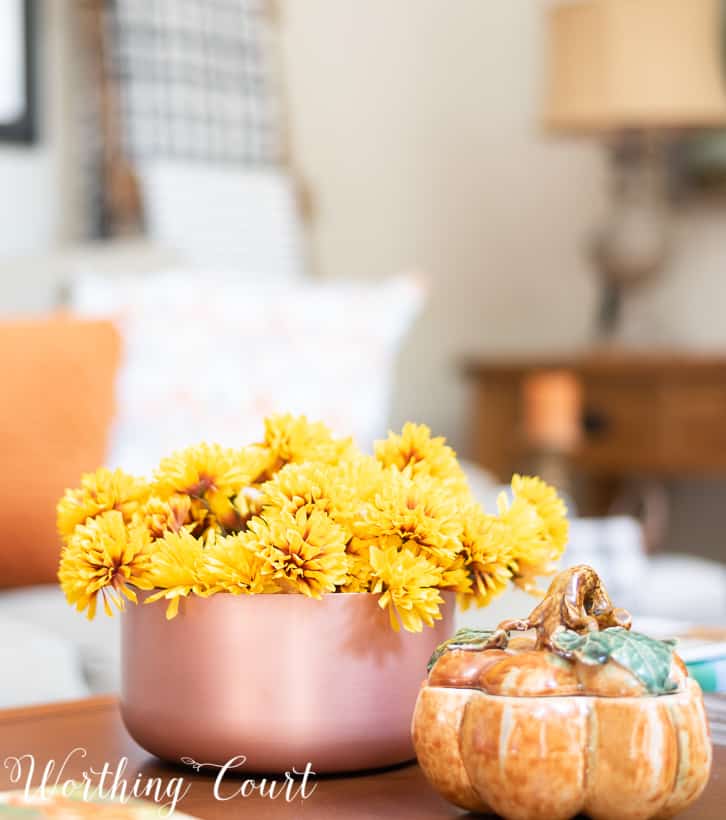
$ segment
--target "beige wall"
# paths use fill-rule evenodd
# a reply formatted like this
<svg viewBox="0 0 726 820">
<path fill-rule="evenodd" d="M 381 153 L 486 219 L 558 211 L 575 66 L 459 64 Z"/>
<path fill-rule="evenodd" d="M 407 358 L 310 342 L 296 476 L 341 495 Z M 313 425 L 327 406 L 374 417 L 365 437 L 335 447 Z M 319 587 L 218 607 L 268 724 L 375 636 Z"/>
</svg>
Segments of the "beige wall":
<svg viewBox="0 0 726 820">
<path fill-rule="evenodd" d="M 404 351 L 394 422 L 408 416 L 427 421 L 461 447 L 465 440 L 465 394 L 452 366 L 461 352 L 568 347 L 585 339 L 595 291 L 581 252 L 581 240 L 595 221 L 604 191 L 602 154 L 593 146 L 542 140 L 537 124 L 540 72 L 540 3 L 530 0 L 457 0 L 456 4 L 437 0 L 281 0 L 283 48 L 294 160 L 315 194 L 316 214 L 311 237 L 313 257 L 321 275 L 378 277 L 415 266 L 425 272 L 431 284 L 430 305 Z"/>
</svg>

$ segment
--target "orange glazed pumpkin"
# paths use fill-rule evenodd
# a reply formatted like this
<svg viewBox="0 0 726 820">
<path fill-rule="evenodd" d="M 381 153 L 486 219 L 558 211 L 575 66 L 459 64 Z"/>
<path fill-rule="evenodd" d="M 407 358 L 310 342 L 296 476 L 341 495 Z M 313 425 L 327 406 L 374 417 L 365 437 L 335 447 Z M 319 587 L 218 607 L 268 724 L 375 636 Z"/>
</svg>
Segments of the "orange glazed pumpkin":
<svg viewBox="0 0 726 820">
<path fill-rule="evenodd" d="M 630 631 L 630 616 L 613 606 L 593 569 L 581 565 L 556 576 L 545 598 L 526 620 L 506 621 L 495 631 L 461 630 L 433 654 L 428 678 L 419 693 L 412 724 L 413 741 L 420 765 L 432 785 L 450 802 L 473 812 L 496 813 L 509 820 L 566 820 L 582 812 L 595 820 L 642 820 L 671 817 L 697 799 L 709 779 L 711 747 L 700 687 L 687 673 L 671 642 L 657 641 Z M 536 630 L 536 637 L 509 635 L 512 631 Z"/>
</svg>

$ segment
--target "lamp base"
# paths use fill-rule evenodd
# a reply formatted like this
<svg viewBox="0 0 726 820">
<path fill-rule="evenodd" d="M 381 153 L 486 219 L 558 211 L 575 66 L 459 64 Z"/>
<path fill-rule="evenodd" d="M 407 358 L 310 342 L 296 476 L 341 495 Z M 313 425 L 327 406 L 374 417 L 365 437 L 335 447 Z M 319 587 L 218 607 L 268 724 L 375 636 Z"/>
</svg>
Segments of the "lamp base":
<svg viewBox="0 0 726 820">
<path fill-rule="evenodd" d="M 671 236 L 668 147 L 664 139 L 641 134 L 623 136 L 612 148 L 613 182 L 610 214 L 605 224 L 595 235 L 591 243 L 590 254 L 601 283 L 600 303 L 598 309 L 596 330 L 598 338 L 610 338 L 618 335 L 624 302 L 629 291 L 642 288 L 660 275 L 668 256 Z"/>
</svg>

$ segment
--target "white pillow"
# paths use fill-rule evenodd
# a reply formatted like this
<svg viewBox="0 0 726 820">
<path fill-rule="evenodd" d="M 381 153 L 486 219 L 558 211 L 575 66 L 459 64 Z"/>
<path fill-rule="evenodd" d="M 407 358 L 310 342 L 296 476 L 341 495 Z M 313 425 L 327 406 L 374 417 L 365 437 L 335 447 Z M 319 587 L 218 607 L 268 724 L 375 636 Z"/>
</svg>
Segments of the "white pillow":
<svg viewBox="0 0 726 820">
<path fill-rule="evenodd" d="M 76 279 L 72 304 L 80 314 L 116 318 L 126 347 L 118 387 L 118 414 L 111 447 L 110 464 L 135 472 L 147 472 L 163 454 L 202 440 L 236 446 L 261 439 L 263 416 L 275 412 L 303 413 L 328 423 L 337 433 L 354 436 L 364 448 L 386 432 L 394 368 L 399 345 L 423 301 L 423 290 L 414 278 L 405 276 L 374 284 L 300 282 L 288 285 L 247 284 L 230 275 L 169 272 L 145 276 L 127 276 L 112 280 L 88 275 Z"/>
<path fill-rule="evenodd" d="M 178 252 L 188 265 L 233 271 L 244 276 L 264 271 L 267 279 L 288 281 L 302 278 L 304 271 L 303 244 L 293 183 L 289 175 L 280 169 L 239 169 L 226 165 L 166 159 L 155 159 L 142 164 L 139 170 L 143 191 L 148 234 L 153 241 Z"/>
</svg>

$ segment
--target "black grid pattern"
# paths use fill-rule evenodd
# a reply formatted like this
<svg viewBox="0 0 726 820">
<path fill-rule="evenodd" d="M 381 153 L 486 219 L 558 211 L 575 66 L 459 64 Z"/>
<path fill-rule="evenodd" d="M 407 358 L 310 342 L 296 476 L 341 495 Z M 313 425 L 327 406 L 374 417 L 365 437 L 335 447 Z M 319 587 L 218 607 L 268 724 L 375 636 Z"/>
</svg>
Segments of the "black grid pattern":
<svg viewBox="0 0 726 820">
<path fill-rule="evenodd" d="M 119 91 L 124 150 L 134 160 L 160 157 L 231 163 L 253 166 L 276 164 L 280 161 L 282 144 L 276 86 L 272 75 L 269 44 L 271 33 L 264 0 L 112 0 L 106 4 L 111 70 Z"/>
</svg>

